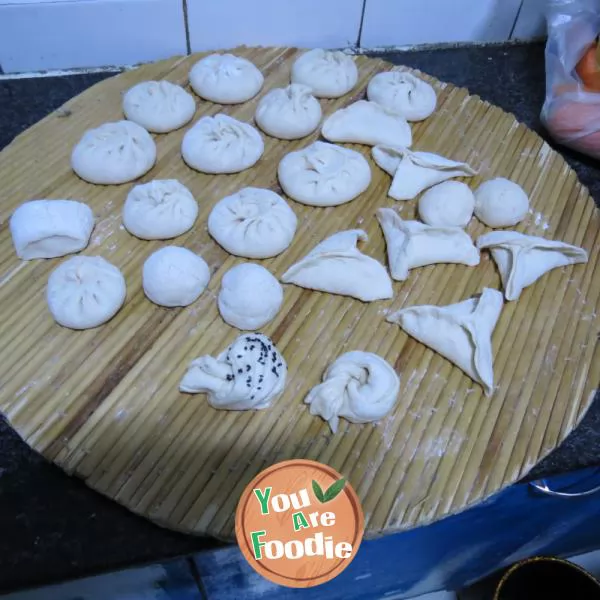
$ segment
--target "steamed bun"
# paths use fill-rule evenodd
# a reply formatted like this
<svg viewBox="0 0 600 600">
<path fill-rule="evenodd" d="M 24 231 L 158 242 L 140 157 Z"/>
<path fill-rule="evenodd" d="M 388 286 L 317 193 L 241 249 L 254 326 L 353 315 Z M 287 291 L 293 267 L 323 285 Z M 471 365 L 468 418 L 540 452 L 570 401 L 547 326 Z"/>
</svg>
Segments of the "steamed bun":
<svg viewBox="0 0 600 600">
<path fill-rule="evenodd" d="M 312 95 L 310 87 L 300 84 L 291 84 L 285 89 L 281 88 L 270 90 L 260 101 L 256 111 L 255 120 L 258 126 L 267 134 L 277 138 L 289 140 L 302 138 L 310 134 L 317 128 L 322 116 L 322 111 L 319 101 Z"/>
<path fill-rule="evenodd" d="M 47 287 L 47 300 L 49 309 L 56 322 L 65 327 L 78 330 L 93 328 L 103 324 L 114 316 L 124 303 L 126 295 L 126 284 L 121 271 L 103 258 L 98 256 L 75 256 L 60 264 L 50 275 Z"/>
<path fill-rule="evenodd" d="M 208 218 L 208 232 L 228 253 L 247 258 L 266 258 L 278 255 L 290 245 L 296 231 L 297 217 L 282 197 L 270 190 L 251 187 L 247 187 L 232 195 L 224 198 L 215 205 Z"/>
<path fill-rule="evenodd" d="M 127 119 L 140 125 L 151 132 L 164 133 L 178 129 L 190 121 L 195 113 L 196 105 L 193 96 L 180 86 L 167 81 L 146 81 L 135 85 L 126 92 L 123 98 L 123 111 Z"/>
<path fill-rule="evenodd" d="M 497 228 L 514 226 L 525 218 L 529 209 L 529 200 L 527 195 L 519 185 L 507 179 L 499 177 L 482 183 L 475 192 L 475 214 L 479 220 L 490 227 Z"/>
<path fill-rule="evenodd" d="M 225 173 L 235 173 L 246 169 L 254 165 L 262 155 L 264 150 L 264 144 L 261 136 L 255 128 L 250 125 L 223 114 L 218 114 L 213 117 L 206 116 L 197 121 L 193 127 L 186 132 L 182 142 L 182 156 L 186 163 L 191 167 L 199 171 L 212 174 Z"/>
<path fill-rule="evenodd" d="M 139 178 L 151 169 L 156 159 L 156 147 L 154 141 L 148 132 L 141 126 L 133 122 L 124 120 L 117 122 L 104 124 L 97 128 L 86 131 L 72 151 L 71 164 L 74 171 L 79 177 L 91 183 L 100 184 L 120 184 Z"/>
<path fill-rule="evenodd" d="M 189 75 L 190 84 L 195 92 L 204 99 L 220 104 L 235 104 L 242 103 L 254 97 L 260 90 L 264 82 L 264 77 L 255 65 L 246 59 L 229 54 L 211 54 L 197 62 L 192 68 Z"/>
<path fill-rule="evenodd" d="M 314 96 L 321 98 L 335 98 L 343 96 L 353 89 L 358 80 L 358 70 L 353 57 L 340 51 L 332 51 L 321 49 L 313 49 L 301 55 L 294 63 L 292 67 L 291 78 L 292 83 L 302 84 L 312 89 Z"/>
</svg>

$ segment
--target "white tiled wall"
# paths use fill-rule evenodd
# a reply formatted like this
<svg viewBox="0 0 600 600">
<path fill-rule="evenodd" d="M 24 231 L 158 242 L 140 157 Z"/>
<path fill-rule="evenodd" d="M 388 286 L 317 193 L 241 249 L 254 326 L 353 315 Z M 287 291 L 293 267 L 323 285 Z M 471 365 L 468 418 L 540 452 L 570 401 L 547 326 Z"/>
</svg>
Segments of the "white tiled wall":
<svg viewBox="0 0 600 600">
<path fill-rule="evenodd" d="M 366 47 L 421 44 L 428 43 L 477 41 L 496 41 L 508 39 L 522 0 L 366 0 L 365 15 L 361 43 Z"/>
<path fill-rule="evenodd" d="M 41 70 L 130 64 L 149 61 L 193 51 L 233 47 L 237 45 L 284 45 L 310 47 L 356 47 L 406 46 L 428 43 L 503 41 L 511 38 L 527 39 L 543 34 L 545 29 L 543 11 L 545 0 L 0 0 L 0 67 L 6 73 Z M 187 8 L 188 32 L 184 27 Z"/>
<path fill-rule="evenodd" d="M 15 72 L 35 70 L 129 64 L 150 61 L 186 53 L 186 34 L 181 0 L 78 0 L 44 1 L 0 0 L 0 65 L 5 72 Z"/>
<path fill-rule="evenodd" d="M 192 51 L 233 47 L 239 45 L 278 45 L 308 47 L 319 46 L 329 48 L 349 47 L 357 45 L 364 0 L 187 0 L 190 43 Z"/>
</svg>

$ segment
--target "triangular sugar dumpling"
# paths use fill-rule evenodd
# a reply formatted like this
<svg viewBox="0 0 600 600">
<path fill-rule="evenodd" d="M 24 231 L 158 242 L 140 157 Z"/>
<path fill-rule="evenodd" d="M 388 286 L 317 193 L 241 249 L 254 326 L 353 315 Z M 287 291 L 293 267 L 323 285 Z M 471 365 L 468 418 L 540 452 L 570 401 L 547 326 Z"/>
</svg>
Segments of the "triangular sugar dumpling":
<svg viewBox="0 0 600 600">
<path fill-rule="evenodd" d="M 477 171 L 466 163 L 453 161 L 442 156 L 426 152 L 414 152 L 403 147 L 396 147 L 380 145 L 372 148 L 372 156 L 377 165 L 393 177 L 392 183 L 388 195 L 396 200 L 412 200 L 421 192 L 434 185 L 456 177 L 477 175 Z"/>
<path fill-rule="evenodd" d="M 489 248 L 498 267 L 504 289 L 505 298 L 509 301 L 518 299 L 523 289 L 529 286 L 546 273 L 555 268 L 574 264 L 587 262 L 588 256 L 584 249 L 558 241 L 554 241 L 539 237 L 526 235 L 515 231 L 495 231 L 481 236 L 477 239 L 477 246 L 481 249 Z"/>
<path fill-rule="evenodd" d="M 410 126 L 405 118 L 401 115 L 385 108 L 374 102 L 360 100 L 343 109 L 339 109 L 326 119 L 322 127 L 322 134 L 324 138 L 331 142 L 353 143 L 364 144 L 372 146 L 381 145 L 390 145 L 408 147 L 412 144 L 412 135 Z"/>
<path fill-rule="evenodd" d="M 503 305 L 503 297 L 499 291 L 485 287 L 480 296 L 443 307 L 424 305 L 402 309 L 387 317 L 388 322 L 396 323 L 411 336 L 440 354 L 457 366 L 475 381 L 483 386 L 486 395 L 491 395 L 494 383 L 491 337 L 500 315 Z"/>
<path fill-rule="evenodd" d="M 473 243 L 469 235 L 460 227 L 445 227 L 431 226 L 415 221 L 405 221 L 391 208 L 381 208 L 376 211 L 377 218 L 382 228 L 386 242 L 389 267 L 392 278 L 399 281 L 406 280 L 411 269 L 433 264 L 444 263 L 464 264 L 470 266 L 475 266 L 479 264 L 480 258 L 479 252 Z"/>
<path fill-rule="evenodd" d="M 392 298 L 393 293 L 391 280 L 384 266 L 374 259 L 360 252 L 357 247 L 358 240 L 367 241 L 368 235 L 363 230 L 348 230 L 334 234 L 320 243 L 306 256 L 287 270 L 280 280 L 285 283 L 291 283 L 305 288 L 354 297 L 366 302 Z"/>
</svg>

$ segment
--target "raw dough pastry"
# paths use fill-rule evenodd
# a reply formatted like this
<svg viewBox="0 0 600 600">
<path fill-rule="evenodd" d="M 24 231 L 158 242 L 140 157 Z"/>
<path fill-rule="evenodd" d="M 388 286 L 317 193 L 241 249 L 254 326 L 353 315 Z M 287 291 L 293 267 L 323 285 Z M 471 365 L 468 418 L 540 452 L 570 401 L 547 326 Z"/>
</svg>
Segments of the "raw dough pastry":
<svg viewBox="0 0 600 600">
<path fill-rule="evenodd" d="M 432 226 L 449 227 L 466 227 L 473 215 L 475 200 L 473 192 L 466 184 L 456 181 L 446 181 L 432 187 L 421 196 L 418 205 L 419 215 L 425 223 Z"/>
<path fill-rule="evenodd" d="M 210 356 L 202 356 L 191 363 L 180 384 L 180 391 L 190 393 L 207 393 L 209 404 L 217 409 L 234 410 L 257 410 L 269 407 L 272 403 L 284 390 L 287 372 L 286 362 L 273 343 L 267 336 L 259 333 L 241 335 L 224 351 L 216 359 Z"/>
<path fill-rule="evenodd" d="M 470 266 L 477 266 L 480 261 L 480 256 L 470 237 L 459 227 L 434 227 L 415 221 L 405 221 L 391 208 L 381 208 L 375 213 L 383 231 L 386 242 L 390 272 L 393 279 L 403 281 L 408 278 L 409 270 L 427 265 L 443 263 L 464 264 Z"/>
<path fill-rule="evenodd" d="M 343 109 L 338 110 L 326 119 L 322 127 L 322 134 L 324 138 L 332 142 L 342 142 L 364 144 L 373 146 L 378 145 L 386 145 L 408 147 L 412 144 L 412 135 L 410 126 L 404 117 L 385 108 L 373 102 L 360 100 Z"/>
<path fill-rule="evenodd" d="M 75 173 L 81 178 L 91 183 L 98 184 L 119 184 L 131 181 L 140 177 L 150 170 L 156 161 L 156 147 L 154 141 L 148 132 L 138 124 L 124 120 L 116 122 L 104 124 L 97 128 L 86 131 L 72 151 L 71 160 L 71 165 Z"/>
<path fill-rule="evenodd" d="M 253 166 L 263 154 L 264 146 L 262 138 L 256 129 L 250 125 L 223 114 L 218 114 L 213 117 L 207 116 L 203 117 L 190 129 L 186 133 L 182 142 L 182 155 L 186 163 L 191 167 L 199 171 L 212 174 L 225 173 L 236 173 Z"/>
<path fill-rule="evenodd" d="M 242 330 L 257 330 L 272 320 L 279 311 L 283 301 L 283 289 L 277 279 L 266 269 L 260 265 L 249 263 L 243 263 L 232 268 L 224 274 L 218 298 L 218 307 L 221 315 L 225 322 L 232 326 Z"/>
<path fill-rule="evenodd" d="M 166 246 L 151 254 L 144 263 L 142 276 L 144 292 L 151 301 L 160 306 L 170 307 L 187 306 L 195 301 L 200 296 L 207 286 L 210 279 L 210 271 L 207 264 L 200 256 L 185 248 L 176 246 Z"/>
<path fill-rule="evenodd" d="M 135 85 L 126 92 L 123 98 L 123 111 L 127 119 L 140 125 L 149 131 L 157 133 L 165 133 L 178 129 L 190 121 L 195 113 L 196 105 L 193 96 L 180 86 L 167 81 L 146 81 Z"/>
<path fill-rule="evenodd" d="M 505 296 L 508 301 L 517 300 L 523 289 L 531 285 L 546 273 L 555 268 L 580 263 L 585 263 L 589 260 L 587 253 L 584 249 L 558 241 L 554 241 L 534 236 L 530 236 L 514 231 L 496 231 L 480 236 L 477 240 L 477 246 L 481 249 L 489 249 L 498 267 L 502 281 Z"/>
<path fill-rule="evenodd" d="M 251 187 L 247 187 L 232 195 L 224 198 L 215 205 L 208 218 L 208 232 L 228 253 L 247 258 L 268 258 L 278 255 L 289 246 L 295 234 L 297 223 L 297 217 L 284 199 L 271 190 Z"/>
<path fill-rule="evenodd" d="M 147 183 L 137 185 L 131 189 L 126 199 L 123 209 L 123 224 L 129 232 L 139 238 L 148 240 L 159 239 L 168 239 L 176 237 L 191 229 L 198 215 L 198 206 L 196 201 L 189 190 L 177 180 L 154 180 Z"/>
<path fill-rule="evenodd" d="M 94 227 L 94 216 L 92 211 L 85 203 L 69 200 L 33 200 L 20 205 L 10 218 L 10 229 L 14 246 L 18 257 L 24 260 L 28 260 L 40 258 L 54 258 L 77 252 L 85 248 L 88 244 L 91 233 Z"/>
<path fill-rule="evenodd" d="M 65 327 L 78 330 L 94 328 L 111 319 L 123 305 L 126 295 L 126 284 L 121 271 L 102 257 L 77 256 L 69 259 L 59 265 L 50 275 L 47 287 L 47 300 L 50 311 L 56 322 Z"/>
<path fill-rule="evenodd" d="M 291 78 L 292 83 L 303 84 L 311 88 L 315 96 L 321 98 L 336 98 L 344 95 L 354 88 L 358 80 L 358 71 L 353 57 L 340 51 L 332 51 L 321 49 L 313 49 L 300 56 L 294 63 L 292 67 Z"/>
<path fill-rule="evenodd" d="M 257 67 L 247 59 L 228 54 L 211 54 L 197 62 L 192 68 L 189 75 L 190 84 L 194 91 L 202 98 L 220 104 L 235 104 L 242 103 L 254 97 L 260 90 L 264 82 L 264 77 Z"/>
<path fill-rule="evenodd" d="M 434 185 L 453 178 L 462 176 L 466 177 L 476 175 L 476 171 L 467 164 L 450 160 L 442 156 L 426 152 L 413 152 L 405 148 L 395 148 L 387 146 L 375 146 L 372 151 L 372 156 L 377 165 L 392 176 L 393 180 L 388 195 L 397 200 L 412 200 L 421 192 Z"/>
<path fill-rule="evenodd" d="M 376 260 L 360 252 L 357 247 L 357 240 L 368 241 L 368 235 L 363 230 L 347 230 L 335 234 L 327 238 L 317 245 L 308 255 L 288 269 L 281 279 L 285 283 L 290 283 L 306 288 L 337 294 L 350 296 L 366 302 L 391 298 L 393 297 L 392 283 L 386 269 Z"/>
<path fill-rule="evenodd" d="M 311 88 L 301 84 L 292 84 L 285 88 L 279 88 L 271 90 L 260 100 L 256 111 L 255 120 L 258 126 L 267 134 L 280 139 L 290 140 L 303 138 L 316 130 L 321 119 L 322 111 L 319 101 L 313 96 Z"/>
<path fill-rule="evenodd" d="M 497 178 L 482 183 L 475 192 L 475 214 L 480 221 L 492 228 L 511 227 L 523 220 L 529 211 L 529 198 L 522 188 L 517 184 L 505 178 Z"/>
<path fill-rule="evenodd" d="M 333 434 L 337 431 L 339 418 L 343 417 L 352 423 L 365 423 L 380 420 L 391 411 L 398 397 L 400 381 L 395 371 L 384 359 L 373 353 L 358 351 L 353 351 L 342 355 L 328 367 L 323 377 L 323 382 L 312 389 L 304 400 L 310 407 L 310 414 L 320 416 L 329 423 Z"/>
<path fill-rule="evenodd" d="M 430 84 L 407 72 L 395 71 L 378 73 L 370 80 L 367 90 L 368 99 L 404 116 L 408 121 L 420 121 L 430 116 L 435 111 L 437 99 L 435 91 Z"/>
<path fill-rule="evenodd" d="M 500 315 L 503 305 L 502 295 L 499 291 L 484 287 L 481 296 L 443 307 L 424 305 L 402 309 L 386 318 L 389 322 L 396 323 L 411 336 L 440 354 L 457 366 L 475 381 L 481 384 L 488 396 L 492 394 L 494 381 L 491 337 Z"/>
<path fill-rule="evenodd" d="M 367 160 L 359 153 L 353 150 L 332 144 L 317 141 L 305 148 L 285 155 L 279 164 L 278 175 L 281 186 L 288 196 L 301 203 L 314 206 L 335 206 L 351 201 L 367 189 L 371 180 L 371 171 Z"/>
</svg>

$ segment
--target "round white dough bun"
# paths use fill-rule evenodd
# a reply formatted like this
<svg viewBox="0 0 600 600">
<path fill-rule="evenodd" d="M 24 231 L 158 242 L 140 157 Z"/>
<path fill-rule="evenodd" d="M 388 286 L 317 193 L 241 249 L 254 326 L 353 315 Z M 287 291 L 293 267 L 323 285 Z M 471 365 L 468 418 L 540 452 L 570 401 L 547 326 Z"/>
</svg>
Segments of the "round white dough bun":
<svg viewBox="0 0 600 600">
<path fill-rule="evenodd" d="M 223 114 L 218 114 L 213 117 L 206 116 L 197 121 L 195 125 L 185 133 L 182 143 L 182 156 L 186 163 L 192 168 L 202 172 L 212 174 L 240 172 L 254 165 L 260 158 L 264 151 L 264 144 L 261 136 L 257 130 L 250 125 Z"/>
<path fill-rule="evenodd" d="M 251 187 L 247 187 L 232 195 L 225 197 L 214 206 L 208 218 L 208 232 L 227 252 L 241 257 L 262 259 L 276 256 L 288 248 L 295 234 L 297 223 L 296 215 L 284 199 L 271 190 Z"/>
<path fill-rule="evenodd" d="M 49 309 L 56 322 L 65 327 L 78 330 L 94 328 L 110 320 L 119 310 L 125 301 L 126 293 L 126 283 L 120 270 L 102 257 L 75 256 L 60 264 L 50 275 L 47 287 L 47 301 Z"/>
<path fill-rule="evenodd" d="M 71 157 L 71 165 L 75 173 L 81 178 L 91 183 L 108 185 L 125 183 L 140 177 L 150 170 L 156 161 L 156 146 L 150 134 L 142 127 L 134 122 L 123 120 L 116 122 L 104 124 L 97 128 L 86 131 L 74 148 Z"/>
<path fill-rule="evenodd" d="M 353 89 L 358 80 L 358 70 L 353 57 L 340 51 L 333 51 L 321 49 L 313 49 L 301 55 L 293 64 L 291 74 L 292 83 L 302 84 L 311 88 L 314 96 L 321 98 L 337 98 L 343 96 Z"/>
<path fill-rule="evenodd" d="M 285 193 L 291 198 L 304 204 L 315 206 L 335 206 L 351 201 L 367 189 L 371 181 L 371 171 L 367 160 L 359 153 L 353 150 L 329 143 L 318 141 L 301 150 L 292 152 L 284 156 L 278 167 L 278 179 Z"/>
<path fill-rule="evenodd" d="M 264 132 L 273 137 L 287 140 L 300 139 L 315 131 L 318 126 L 322 116 L 322 111 L 320 103 L 312 94 L 311 88 L 301 84 L 292 84 L 287 87 L 274 89 L 268 92 L 258 103 L 255 118 L 256 123 Z"/>
<path fill-rule="evenodd" d="M 195 92 L 201 97 L 212 102 L 220 104 L 236 104 L 245 102 L 255 96 L 260 90 L 264 82 L 264 77 L 257 67 L 249 60 L 229 54 L 211 54 L 197 62 L 192 68 L 189 75 L 190 84 Z"/>
<path fill-rule="evenodd" d="M 196 104 L 193 96 L 182 87 L 167 81 L 147 81 L 136 84 L 125 93 L 123 99 L 123 111 L 127 119 L 140 125 L 150 132 L 161 133 L 169 132 L 180 128 L 191 120 L 196 110 Z"/>
<path fill-rule="evenodd" d="M 252 330 L 259 329 L 272 320 L 279 311 L 283 301 L 283 289 L 278 280 L 266 269 L 260 265 L 249 263 L 243 263 L 232 268 L 224 274 L 218 298 L 218 307 L 222 317 L 228 324 L 241 330 Z"/>
<path fill-rule="evenodd" d="M 198 215 L 198 205 L 188 188 L 175 179 L 167 180 L 154 180 L 147 183 L 135 185 L 130 191 L 123 206 L 123 223 L 126 229 L 133 235 L 141 239 L 149 240 L 174 238 L 191 229 Z"/>
<path fill-rule="evenodd" d="M 525 218 L 529 209 L 529 199 L 526 193 L 518 184 L 505 178 L 496 178 L 482 183 L 475 192 L 475 214 L 480 221 L 492 228 L 500 228 L 514 226 Z"/>
<path fill-rule="evenodd" d="M 462 182 L 454 181 L 447 181 L 429 188 L 421 197 L 418 204 L 419 215 L 423 222 L 431 226 L 448 227 L 466 227 L 473 216 L 475 201 L 474 195 L 469 186 Z"/>
<path fill-rule="evenodd" d="M 397 71 L 388 71 L 376 74 L 370 81 L 367 88 L 368 99 L 377 103 L 384 107 L 405 117 L 409 121 L 421 121 L 430 116 L 435 111 L 437 100 L 435 90 L 430 84 L 407 72 Z"/>
<path fill-rule="evenodd" d="M 200 256 L 185 248 L 176 246 L 166 246 L 151 254 L 144 263 L 142 276 L 144 292 L 151 301 L 160 306 L 171 307 L 187 306 L 195 301 L 205 289 L 210 279 L 210 271 L 208 265 Z"/>
<path fill-rule="evenodd" d="M 72 200 L 48 200 L 44 199 L 25 202 L 17 208 L 10 218 L 10 229 L 14 246 L 18 257 L 25 260 L 54 258 L 77 252 L 85 248 L 88 244 L 95 223 L 93 211 L 84 203 Z"/>
</svg>

